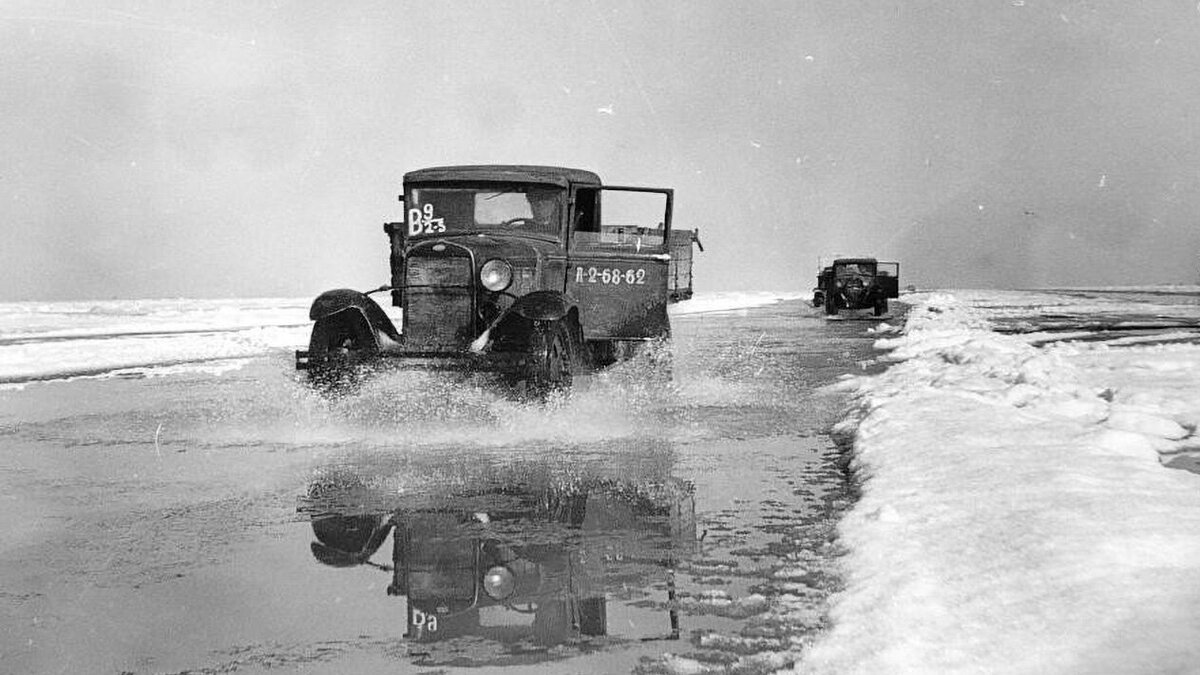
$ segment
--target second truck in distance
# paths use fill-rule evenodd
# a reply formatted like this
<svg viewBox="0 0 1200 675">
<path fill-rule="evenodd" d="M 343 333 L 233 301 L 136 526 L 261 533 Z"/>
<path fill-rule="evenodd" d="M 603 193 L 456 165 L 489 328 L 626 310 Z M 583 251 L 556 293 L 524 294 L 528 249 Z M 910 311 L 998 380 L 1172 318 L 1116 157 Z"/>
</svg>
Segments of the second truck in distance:
<svg viewBox="0 0 1200 675">
<path fill-rule="evenodd" d="M 880 262 L 874 258 L 838 258 L 820 270 L 812 301 L 813 307 L 824 307 L 826 315 L 836 315 L 842 310 L 872 310 L 875 316 L 881 316 L 888 312 L 888 300 L 899 297 L 899 262 Z"/>
</svg>

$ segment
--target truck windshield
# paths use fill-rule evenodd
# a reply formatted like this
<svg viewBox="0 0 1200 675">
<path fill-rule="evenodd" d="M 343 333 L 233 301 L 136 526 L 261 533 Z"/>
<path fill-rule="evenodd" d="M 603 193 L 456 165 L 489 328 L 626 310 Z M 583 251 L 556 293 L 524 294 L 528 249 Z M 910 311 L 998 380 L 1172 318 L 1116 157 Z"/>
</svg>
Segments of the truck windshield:
<svg viewBox="0 0 1200 675">
<path fill-rule="evenodd" d="M 837 265 L 835 274 L 838 278 L 853 276 L 874 276 L 876 273 L 876 263 L 872 262 L 859 262 L 855 263 L 843 263 Z"/>
<path fill-rule="evenodd" d="M 408 236 L 415 237 L 486 231 L 513 231 L 558 236 L 560 232 L 566 192 L 560 188 L 542 185 L 521 186 L 445 187 L 419 187 L 410 189 L 406 197 L 406 220 Z"/>
</svg>

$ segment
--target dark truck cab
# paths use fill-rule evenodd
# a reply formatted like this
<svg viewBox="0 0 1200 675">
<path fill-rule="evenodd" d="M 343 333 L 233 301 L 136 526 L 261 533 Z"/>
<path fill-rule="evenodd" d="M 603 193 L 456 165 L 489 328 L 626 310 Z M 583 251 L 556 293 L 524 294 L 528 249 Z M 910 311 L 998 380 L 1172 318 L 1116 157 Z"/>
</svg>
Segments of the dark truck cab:
<svg viewBox="0 0 1200 675">
<path fill-rule="evenodd" d="M 888 299 L 899 298 L 899 262 L 880 262 L 873 258 L 837 258 L 829 265 L 821 268 L 812 300 L 814 306 L 823 306 L 827 315 L 836 315 L 841 310 L 856 310 L 871 309 L 876 317 L 888 312 Z"/>
<path fill-rule="evenodd" d="M 470 636 L 511 644 L 523 642 L 549 646 L 628 632 L 628 627 L 614 626 L 608 615 L 608 596 L 633 587 L 668 585 L 665 601 L 676 600 L 672 577 L 675 566 L 687 560 L 695 546 L 694 487 L 675 479 L 665 484 L 635 487 L 611 482 L 580 486 L 550 495 L 506 495 L 511 503 L 507 511 L 393 513 L 393 579 L 387 595 L 404 597 L 408 603 L 406 639 L 426 644 Z M 668 605 L 665 617 L 652 618 L 638 639 L 680 639 L 677 608 Z"/>
<path fill-rule="evenodd" d="M 339 568 L 369 567 L 390 573 L 385 595 L 405 601 L 401 615 L 406 652 L 422 667 L 526 665 L 560 659 L 614 641 L 679 640 L 681 635 L 674 571 L 698 552 L 694 484 L 677 478 L 631 481 L 602 477 L 575 466 L 570 477 L 542 472 L 538 467 L 524 466 L 518 482 L 509 482 L 503 469 L 462 480 L 455 488 L 427 494 L 420 488 L 400 493 L 344 482 L 317 480 L 297 507 L 312 523 L 311 555 L 322 565 Z M 376 562 L 389 536 L 392 540 L 390 561 Z"/>
<path fill-rule="evenodd" d="M 407 367 L 496 372 L 539 387 L 565 386 L 583 369 L 611 364 L 639 344 L 670 335 L 667 304 L 692 297 L 692 244 L 699 244 L 697 231 L 672 231 L 672 189 L 605 185 L 591 171 L 547 166 L 480 165 L 429 168 L 410 172 L 403 178 L 404 221 L 383 225 L 390 241 L 391 282 L 375 291 L 390 291 L 392 304 L 403 311 L 398 329 L 379 305 L 362 292 L 346 289 L 331 290 L 316 298 L 309 313 L 314 323 L 309 349 L 297 352 L 297 367 L 321 378 L 351 367 L 391 359 Z"/>
</svg>

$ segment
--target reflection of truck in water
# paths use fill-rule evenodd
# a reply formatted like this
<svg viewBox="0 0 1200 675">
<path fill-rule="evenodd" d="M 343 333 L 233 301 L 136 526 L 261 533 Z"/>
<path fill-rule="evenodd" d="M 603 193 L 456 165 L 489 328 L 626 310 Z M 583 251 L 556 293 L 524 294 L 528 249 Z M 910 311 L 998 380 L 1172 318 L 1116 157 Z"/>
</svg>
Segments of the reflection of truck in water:
<svg viewBox="0 0 1200 675">
<path fill-rule="evenodd" d="M 899 262 L 880 262 L 873 258 L 838 258 L 828 265 L 821 266 L 812 301 L 813 307 L 824 307 L 826 315 L 836 315 L 841 310 L 856 310 L 871 309 L 876 317 L 888 312 L 888 299 L 899 298 Z"/>
<path fill-rule="evenodd" d="M 620 638 L 636 624 L 637 639 L 678 639 L 678 616 L 674 606 L 674 565 L 693 554 L 696 544 L 693 487 L 675 478 L 661 483 L 637 485 L 606 479 L 594 479 L 555 488 L 511 485 L 455 495 L 436 508 L 398 508 L 385 513 L 334 513 L 313 500 L 303 509 L 310 512 L 314 537 L 312 552 L 317 561 L 334 566 L 372 565 L 392 572 L 387 594 L 407 600 L 405 635 L 422 664 L 463 663 L 457 644 L 463 640 L 488 642 L 488 665 L 535 657 L 554 645 L 580 645 L 602 637 Z M 611 595 L 664 586 L 668 589 L 657 598 L 643 597 L 640 610 L 622 602 L 620 622 L 610 617 Z M 372 560 L 390 536 L 392 541 L 390 566 Z"/>
<path fill-rule="evenodd" d="M 403 181 L 404 222 L 384 224 L 390 243 L 391 281 L 376 291 L 390 291 L 391 304 L 403 310 L 399 329 L 366 293 L 343 288 L 322 293 L 313 303 L 309 314 L 314 323 L 308 349 L 296 352 L 296 366 L 319 380 L 336 379 L 364 364 L 390 363 L 415 368 L 498 373 L 512 381 L 544 390 L 569 385 L 574 374 L 613 363 L 640 344 L 670 335 L 666 305 L 692 296 L 692 246 L 699 243 L 697 231 L 672 229 L 673 189 L 607 186 L 591 171 L 543 166 L 482 165 L 428 168 L 407 173 Z"/>
</svg>

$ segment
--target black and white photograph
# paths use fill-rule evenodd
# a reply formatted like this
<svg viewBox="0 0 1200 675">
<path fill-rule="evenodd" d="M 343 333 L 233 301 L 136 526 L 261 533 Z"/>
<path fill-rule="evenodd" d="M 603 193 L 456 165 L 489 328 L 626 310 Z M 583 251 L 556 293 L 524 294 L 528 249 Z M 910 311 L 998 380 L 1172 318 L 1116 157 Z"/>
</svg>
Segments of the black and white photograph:
<svg viewBox="0 0 1200 675">
<path fill-rule="evenodd" d="M 47 675 L 387 674 L 872 675 L 1200 675 L 1200 5 L 1194 0 L 400 0 L 307 1 L 0 0 L 0 673 Z"/>
</svg>

